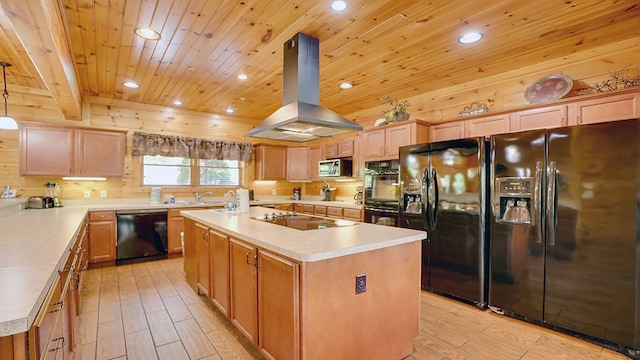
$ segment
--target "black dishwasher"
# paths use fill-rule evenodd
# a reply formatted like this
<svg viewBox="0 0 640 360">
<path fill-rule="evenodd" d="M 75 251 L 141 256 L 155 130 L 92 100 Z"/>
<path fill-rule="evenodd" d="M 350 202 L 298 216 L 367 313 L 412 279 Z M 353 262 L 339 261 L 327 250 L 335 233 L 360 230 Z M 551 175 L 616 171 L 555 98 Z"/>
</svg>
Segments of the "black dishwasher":
<svg viewBox="0 0 640 360">
<path fill-rule="evenodd" d="M 117 251 L 116 264 L 118 265 L 167 258 L 167 208 L 163 209 L 150 209 L 120 210 L 116 211 L 117 225 Z"/>
</svg>

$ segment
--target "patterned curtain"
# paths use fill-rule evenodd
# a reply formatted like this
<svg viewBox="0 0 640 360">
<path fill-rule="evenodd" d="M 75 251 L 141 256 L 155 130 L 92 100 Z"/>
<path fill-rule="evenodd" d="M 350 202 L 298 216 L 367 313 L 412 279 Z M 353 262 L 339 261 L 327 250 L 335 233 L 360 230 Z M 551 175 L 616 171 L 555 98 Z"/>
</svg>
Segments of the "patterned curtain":
<svg viewBox="0 0 640 360">
<path fill-rule="evenodd" d="M 175 157 L 188 157 L 194 159 L 235 160 L 250 162 L 252 158 L 253 148 L 253 144 L 247 143 L 224 141 L 217 141 L 167 135 L 147 134 L 146 133 L 134 132 L 133 139 L 133 155 L 138 156 L 149 155 L 153 156 L 157 155 Z"/>
</svg>

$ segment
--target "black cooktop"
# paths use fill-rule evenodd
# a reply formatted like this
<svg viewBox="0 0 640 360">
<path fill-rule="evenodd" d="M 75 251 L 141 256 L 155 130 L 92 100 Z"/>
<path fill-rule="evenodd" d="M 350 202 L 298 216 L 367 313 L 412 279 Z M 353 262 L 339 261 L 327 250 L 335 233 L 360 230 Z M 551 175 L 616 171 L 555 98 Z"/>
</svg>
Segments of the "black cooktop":
<svg viewBox="0 0 640 360">
<path fill-rule="evenodd" d="M 266 214 L 260 217 L 253 217 L 253 219 L 264 222 L 296 229 L 304 231 L 348 226 L 356 225 L 357 223 L 352 221 L 337 219 L 333 219 L 304 215 L 299 215 L 295 213 L 288 213 L 278 213 Z"/>
</svg>

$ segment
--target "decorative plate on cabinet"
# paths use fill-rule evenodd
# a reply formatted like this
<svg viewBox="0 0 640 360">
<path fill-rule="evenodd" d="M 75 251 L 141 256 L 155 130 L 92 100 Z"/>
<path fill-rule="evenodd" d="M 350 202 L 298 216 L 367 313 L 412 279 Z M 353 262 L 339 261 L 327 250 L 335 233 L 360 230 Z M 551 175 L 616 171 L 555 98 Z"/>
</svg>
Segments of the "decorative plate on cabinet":
<svg viewBox="0 0 640 360">
<path fill-rule="evenodd" d="M 560 99 L 572 90 L 573 80 L 569 77 L 565 75 L 551 74 L 535 81 L 535 82 L 529 85 L 525 91 L 525 98 L 531 103 L 543 103 Z"/>
</svg>

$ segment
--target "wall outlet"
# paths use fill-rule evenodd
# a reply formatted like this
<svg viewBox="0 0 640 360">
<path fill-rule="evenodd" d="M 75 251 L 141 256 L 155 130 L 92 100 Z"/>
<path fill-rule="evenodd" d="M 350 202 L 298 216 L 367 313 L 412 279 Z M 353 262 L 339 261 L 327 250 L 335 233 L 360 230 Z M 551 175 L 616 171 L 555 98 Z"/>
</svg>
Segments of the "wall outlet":
<svg viewBox="0 0 640 360">
<path fill-rule="evenodd" d="M 103 198 L 107 198 L 107 190 L 101 190 L 100 193 L 100 197 Z"/>
<path fill-rule="evenodd" d="M 273 194 L 271 195 L 277 195 L 277 192 L 275 188 L 273 188 L 271 193 Z"/>
<path fill-rule="evenodd" d="M 91 196 L 91 190 L 85 190 L 84 193 L 84 198 L 90 198 Z"/>
<path fill-rule="evenodd" d="M 366 274 L 358 274 L 360 275 L 356 275 L 355 290 L 355 294 L 365 293 L 366 289 Z"/>
</svg>

